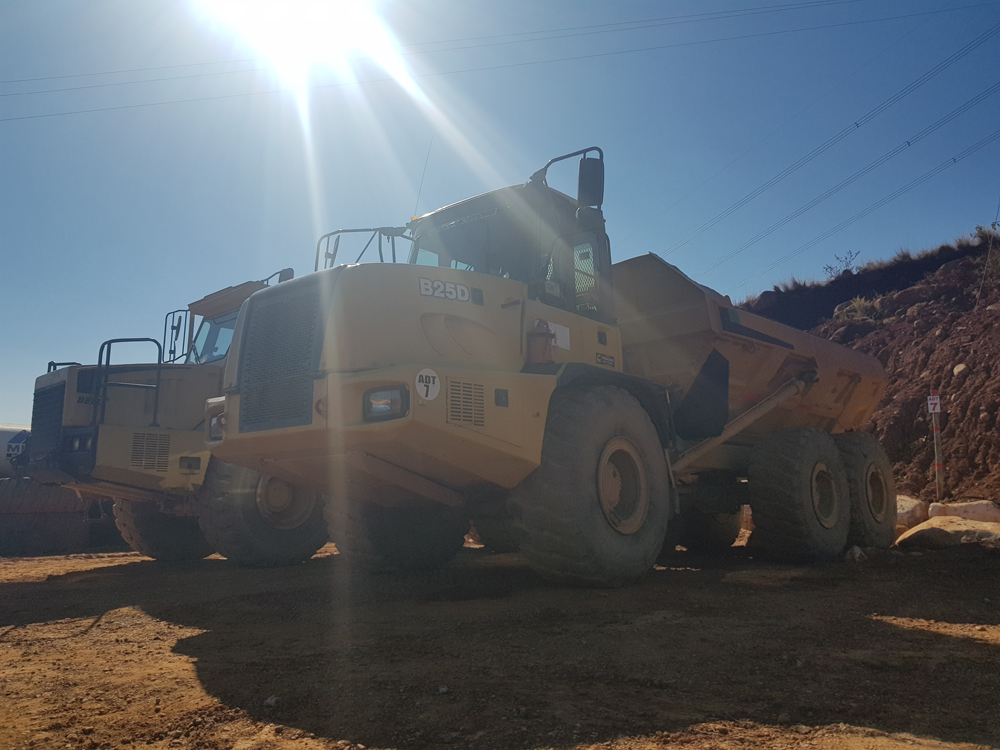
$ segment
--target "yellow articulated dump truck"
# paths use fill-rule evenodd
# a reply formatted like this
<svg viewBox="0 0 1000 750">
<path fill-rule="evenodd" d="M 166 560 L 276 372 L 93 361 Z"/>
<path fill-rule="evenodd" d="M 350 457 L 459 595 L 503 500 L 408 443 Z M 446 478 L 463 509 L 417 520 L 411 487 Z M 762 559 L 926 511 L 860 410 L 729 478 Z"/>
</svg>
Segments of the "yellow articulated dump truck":
<svg viewBox="0 0 1000 750">
<path fill-rule="evenodd" d="M 733 544 L 742 504 L 751 504 L 758 547 L 797 560 L 833 558 L 849 545 L 889 546 L 895 525 L 895 494 L 890 465 L 876 440 L 854 430 L 865 424 L 887 386 L 883 367 L 870 357 L 734 308 L 731 302 L 652 254 L 613 264 L 603 213 L 604 165 L 601 149 L 593 148 L 553 159 L 525 184 L 493 191 L 415 218 L 407 226 L 337 231 L 319 240 L 316 272 L 251 295 L 239 313 L 221 396 L 207 402 L 205 431 L 212 456 L 281 479 L 298 492 L 324 495 L 331 539 L 349 550 L 363 533 L 368 544 L 398 566 L 432 567 L 457 553 L 471 518 L 487 546 L 518 549 L 543 577 L 574 584 L 608 586 L 629 583 L 651 568 L 665 544 L 707 549 Z M 407 262 L 336 264 L 341 239 L 361 230 L 378 239 L 379 256 L 408 241 Z M 550 189 L 545 178 L 551 164 L 580 155 L 577 198 Z"/>
<path fill-rule="evenodd" d="M 123 537 L 133 549 L 160 560 L 198 559 L 216 552 L 244 566 L 270 566 L 297 563 L 309 558 L 328 540 L 320 498 L 314 493 L 300 494 L 281 480 L 213 459 L 205 447 L 203 426 L 205 401 L 222 393 L 222 377 L 240 305 L 255 292 L 279 286 L 294 276 L 288 268 L 263 281 L 254 281 L 221 290 L 166 316 L 162 341 L 152 338 L 112 339 L 101 344 L 96 365 L 50 361 L 47 373 L 36 379 L 26 474 L 37 482 L 67 486 L 86 499 L 114 498 L 113 514 Z M 126 346 L 142 346 L 156 353 L 153 362 L 113 364 L 111 354 Z M 268 285 L 277 276 L 280 284 Z"/>
</svg>

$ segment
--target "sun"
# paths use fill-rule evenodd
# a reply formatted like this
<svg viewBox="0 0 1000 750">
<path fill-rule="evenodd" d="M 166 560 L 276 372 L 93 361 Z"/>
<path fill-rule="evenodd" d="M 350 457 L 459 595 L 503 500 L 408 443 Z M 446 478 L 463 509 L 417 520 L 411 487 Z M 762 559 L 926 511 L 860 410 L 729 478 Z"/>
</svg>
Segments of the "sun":
<svg viewBox="0 0 1000 750">
<path fill-rule="evenodd" d="M 333 69 L 341 80 L 355 81 L 355 69 L 360 61 L 374 62 L 411 94 L 416 87 L 398 51 L 398 42 L 366 0 L 194 0 L 195 7 L 211 23 L 234 33 L 255 49 L 295 93 L 301 104 L 307 100 L 310 74 L 316 67 Z"/>
</svg>

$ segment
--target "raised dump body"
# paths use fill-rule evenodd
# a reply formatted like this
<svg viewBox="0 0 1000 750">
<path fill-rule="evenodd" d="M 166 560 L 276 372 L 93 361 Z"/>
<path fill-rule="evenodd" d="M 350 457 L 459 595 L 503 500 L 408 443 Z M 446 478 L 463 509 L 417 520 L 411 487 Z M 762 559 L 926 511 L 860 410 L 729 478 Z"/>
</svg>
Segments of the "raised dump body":
<svg viewBox="0 0 1000 750">
<path fill-rule="evenodd" d="M 743 413 L 793 379 L 814 373 L 803 393 L 779 404 L 774 410 L 746 428 L 744 436 L 765 434 L 779 429 L 811 427 L 833 434 L 863 427 L 875 409 L 888 383 L 881 363 L 869 356 L 736 308 L 728 298 L 698 283 L 651 253 L 614 264 L 613 271 L 625 372 L 665 385 L 676 399 L 674 418 L 678 437 L 690 440 L 714 437 L 729 420 Z"/>
</svg>

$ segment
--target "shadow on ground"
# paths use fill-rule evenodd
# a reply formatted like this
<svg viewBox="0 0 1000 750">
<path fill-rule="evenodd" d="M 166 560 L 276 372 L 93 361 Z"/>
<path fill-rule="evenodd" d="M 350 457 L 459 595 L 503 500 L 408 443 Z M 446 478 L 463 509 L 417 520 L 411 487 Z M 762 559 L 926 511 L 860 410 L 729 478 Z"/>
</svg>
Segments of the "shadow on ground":
<svg viewBox="0 0 1000 750">
<path fill-rule="evenodd" d="M 557 588 L 538 579 L 518 557 L 465 550 L 453 567 L 427 576 L 350 570 L 339 557 L 316 559 L 295 569 L 244 571 L 218 560 L 173 567 L 143 561 L 51 577 L 44 582 L 0 584 L 0 639 L 10 637 L 20 626 L 66 618 L 96 617 L 116 608 L 136 606 L 157 619 L 200 629 L 203 633 L 178 641 L 175 651 L 193 658 L 198 679 L 209 694 L 257 719 L 370 746 L 454 743 L 504 748 L 564 745 L 682 729 L 699 722 L 719 720 L 818 726 L 836 723 L 988 745 L 1000 739 L 1000 556 L 969 548 L 915 556 L 887 553 L 861 564 L 798 568 L 757 562 L 737 547 L 727 559 L 678 557 L 630 589 L 606 591 Z"/>
</svg>

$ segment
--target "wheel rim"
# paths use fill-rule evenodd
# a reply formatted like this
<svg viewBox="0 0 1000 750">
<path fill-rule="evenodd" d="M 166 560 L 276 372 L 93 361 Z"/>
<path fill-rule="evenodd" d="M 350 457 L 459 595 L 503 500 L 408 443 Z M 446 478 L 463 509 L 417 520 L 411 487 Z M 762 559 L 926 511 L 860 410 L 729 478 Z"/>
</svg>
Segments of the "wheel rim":
<svg viewBox="0 0 1000 750">
<path fill-rule="evenodd" d="M 812 504 L 815 516 L 822 526 L 829 529 L 834 527 L 838 519 L 839 511 L 837 499 L 837 491 L 833 473 L 825 463 L 819 462 L 813 468 L 811 483 Z"/>
<path fill-rule="evenodd" d="M 609 525 L 617 532 L 626 535 L 636 533 L 642 527 L 648 513 L 649 499 L 646 479 L 642 466 L 642 459 L 638 449 L 630 440 L 617 436 L 606 444 L 601 455 L 598 468 L 598 494 L 602 510 Z"/>
<path fill-rule="evenodd" d="M 876 466 L 870 465 L 867 473 L 866 490 L 868 509 L 875 521 L 881 521 L 886 513 L 888 502 L 888 491 L 885 478 L 880 470 Z"/>
<path fill-rule="evenodd" d="M 261 517 L 269 526 L 279 530 L 291 530 L 300 526 L 311 517 L 316 505 L 316 493 L 295 488 L 281 480 L 264 474 L 259 480 L 256 491 L 256 506 Z"/>
</svg>

